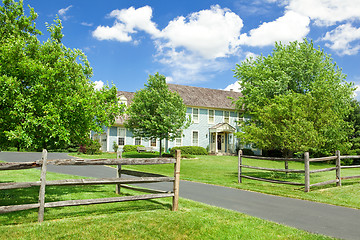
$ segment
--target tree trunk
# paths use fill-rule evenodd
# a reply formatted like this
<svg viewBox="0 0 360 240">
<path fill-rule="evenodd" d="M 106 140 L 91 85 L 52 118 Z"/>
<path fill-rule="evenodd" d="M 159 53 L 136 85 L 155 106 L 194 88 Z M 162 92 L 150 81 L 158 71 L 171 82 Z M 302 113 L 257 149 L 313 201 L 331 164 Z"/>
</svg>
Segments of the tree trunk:
<svg viewBox="0 0 360 240">
<path fill-rule="evenodd" d="M 291 158 L 293 156 L 293 152 L 289 150 L 284 150 L 283 153 L 283 157 L 286 158 Z M 288 166 L 288 162 L 286 159 L 285 164 L 285 169 L 286 169 L 290 168 Z M 288 174 L 287 171 L 286 174 Z"/>
<path fill-rule="evenodd" d="M 162 143 L 162 139 L 160 139 L 159 150 L 159 157 L 161 157 L 161 156 L 162 152 L 161 154 Z"/>
</svg>

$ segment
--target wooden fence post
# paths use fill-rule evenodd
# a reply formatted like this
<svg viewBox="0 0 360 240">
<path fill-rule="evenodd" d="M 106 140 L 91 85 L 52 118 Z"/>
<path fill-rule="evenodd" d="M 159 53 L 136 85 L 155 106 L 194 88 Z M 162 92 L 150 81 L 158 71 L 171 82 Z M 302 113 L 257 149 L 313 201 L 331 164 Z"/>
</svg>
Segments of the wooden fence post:
<svg viewBox="0 0 360 240">
<path fill-rule="evenodd" d="M 242 177 L 241 179 L 242 169 L 242 165 L 241 167 L 242 163 L 242 150 L 239 150 L 238 155 L 238 183 L 242 183 Z"/>
<path fill-rule="evenodd" d="M 175 177 L 173 188 L 174 194 L 173 198 L 173 202 L 172 211 L 177 211 L 178 209 L 179 192 L 180 174 L 180 168 L 181 156 L 181 152 L 180 150 L 176 150 L 176 162 L 174 165 L 174 179 Z"/>
<path fill-rule="evenodd" d="M 310 190 L 310 173 L 309 156 L 309 152 L 305 152 L 304 155 L 304 159 L 305 181 L 305 187 L 304 191 L 307 192 L 311 191 Z"/>
<path fill-rule="evenodd" d="M 122 167 L 121 165 L 117 165 L 117 178 L 121 178 L 121 167 Z M 120 148 L 118 148 L 117 153 L 117 160 L 121 159 L 122 157 L 122 150 L 121 152 Z M 121 192 L 121 186 L 120 184 L 116 184 L 116 194 L 120 194 Z"/>
<path fill-rule="evenodd" d="M 338 149 L 336 152 L 337 159 L 336 157 L 336 177 L 337 183 L 336 181 L 336 186 L 341 186 L 341 165 L 340 152 Z"/>
<path fill-rule="evenodd" d="M 47 150 L 45 149 L 43 149 L 42 156 L 42 166 L 40 180 L 41 183 L 39 193 L 39 201 L 38 222 L 43 222 L 44 218 L 44 214 L 45 198 L 45 191 L 46 181 L 47 163 Z"/>
</svg>

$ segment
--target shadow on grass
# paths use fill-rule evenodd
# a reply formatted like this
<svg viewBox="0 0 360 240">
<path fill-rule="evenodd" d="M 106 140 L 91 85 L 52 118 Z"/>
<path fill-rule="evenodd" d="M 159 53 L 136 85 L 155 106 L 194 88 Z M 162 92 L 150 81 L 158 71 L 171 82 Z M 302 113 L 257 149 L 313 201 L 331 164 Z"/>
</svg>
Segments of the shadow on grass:
<svg viewBox="0 0 360 240">
<path fill-rule="evenodd" d="M 45 210 L 45 220 L 51 220 L 68 218 L 82 216 L 90 216 L 106 214 L 119 213 L 148 211 L 159 210 L 171 210 L 171 201 L 162 199 L 152 199 L 147 200 L 100 204 L 87 205 L 67 207 L 47 208 Z M 91 199 L 125 196 L 142 195 L 142 192 L 126 191 L 119 195 L 115 194 L 108 186 L 50 186 L 46 188 L 46 202 L 51 202 L 68 200 Z M 0 191 L 0 206 L 17 205 L 24 204 L 37 203 L 38 201 L 39 187 L 30 187 L 32 188 L 4 190 Z M 26 210 L 1 214 L 0 219 L 1 225 L 12 225 L 33 222 L 37 222 L 37 213 L 38 209 L 29 209 L 31 210 Z M 115 190 L 115 188 L 112 184 L 111 187 Z"/>
</svg>

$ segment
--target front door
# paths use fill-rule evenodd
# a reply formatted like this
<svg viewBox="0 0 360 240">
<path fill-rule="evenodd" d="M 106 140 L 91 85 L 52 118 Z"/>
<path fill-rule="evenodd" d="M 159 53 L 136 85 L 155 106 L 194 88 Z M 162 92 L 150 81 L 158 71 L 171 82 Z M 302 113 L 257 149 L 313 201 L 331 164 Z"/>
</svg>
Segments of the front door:
<svg viewBox="0 0 360 240">
<path fill-rule="evenodd" d="M 107 137 L 106 133 L 103 133 L 101 136 L 101 150 L 103 151 L 107 151 Z"/>
<path fill-rule="evenodd" d="M 219 152 L 225 152 L 225 137 L 224 133 L 219 133 L 217 137 L 217 148 Z"/>
</svg>

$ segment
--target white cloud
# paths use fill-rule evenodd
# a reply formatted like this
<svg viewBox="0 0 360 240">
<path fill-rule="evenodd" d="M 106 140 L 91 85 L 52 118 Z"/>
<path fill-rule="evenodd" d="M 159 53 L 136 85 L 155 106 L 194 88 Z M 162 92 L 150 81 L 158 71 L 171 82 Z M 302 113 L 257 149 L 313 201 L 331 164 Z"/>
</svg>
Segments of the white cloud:
<svg viewBox="0 0 360 240">
<path fill-rule="evenodd" d="M 69 5 L 68 7 L 60 9 L 58 12 L 59 16 L 63 18 L 63 20 L 66 20 L 70 17 L 66 15 L 69 9 L 72 8 L 72 5 Z"/>
<path fill-rule="evenodd" d="M 233 66 L 224 59 L 206 59 L 196 54 L 192 54 L 185 50 L 181 51 L 175 51 L 175 49 L 167 49 L 155 56 L 155 60 L 166 66 L 162 72 L 168 72 L 168 81 L 174 83 L 179 83 L 188 84 L 198 82 L 205 82 L 210 80 L 214 72 L 220 72 L 228 69 Z"/>
<path fill-rule="evenodd" d="M 360 99 L 359 95 L 360 97 L 360 85 L 354 85 L 355 88 L 356 86 L 356 90 L 354 92 L 354 98 L 355 98 L 359 101 L 360 101 L 359 97 Z"/>
<path fill-rule="evenodd" d="M 128 42 L 132 41 L 132 37 L 130 36 L 128 31 L 126 31 L 126 26 L 124 26 L 124 24 L 117 22 L 111 27 L 107 26 L 98 26 L 95 31 L 93 31 L 92 35 L 99 40 L 115 40 L 121 42 Z"/>
<path fill-rule="evenodd" d="M 94 88 L 95 90 L 99 90 L 103 88 L 104 84 L 104 82 L 100 80 L 99 81 L 95 81 L 94 84 L 95 84 Z"/>
<path fill-rule="evenodd" d="M 81 22 L 81 25 L 89 27 L 93 26 L 93 23 Z"/>
<path fill-rule="evenodd" d="M 293 11 L 287 11 L 285 15 L 279 18 L 272 22 L 268 22 L 261 24 L 258 28 L 250 30 L 249 34 L 242 34 L 240 40 L 242 44 L 250 46 L 262 46 L 273 45 L 277 41 L 281 41 L 282 43 L 286 43 L 297 40 L 300 41 L 308 34 L 310 30 L 309 26 L 310 22 L 309 18 L 301 14 L 299 14 Z"/>
<path fill-rule="evenodd" d="M 209 9 L 193 13 L 186 17 L 181 16 L 169 22 L 166 28 L 162 30 L 161 35 L 162 38 L 167 40 L 164 46 L 172 48 L 177 48 L 182 47 L 205 58 L 210 59 L 221 57 L 226 57 L 227 55 L 235 53 L 238 49 L 240 33 L 243 23 L 240 17 L 228 9 L 222 9 L 218 4 Z"/>
<path fill-rule="evenodd" d="M 230 91 L 241 92 L 241 87 L 238 81 L 236 81 L 236 82 L 227 86 L 224 90 L 226 91 Z"/>
<path fill-rule="evenodd" d="M 174 81 L 174 79 L 172 77 L 168 76 L 166 78 L 166 82 L 169 83 L 173 83 Z"/>
<path fill-rule="evenodd" d="M 314 20 L 316 25 L 323 26 L 330 26 L 342 21 L 360 19 L 360 0 L 289 0 L 289 3 L 286 9 L 294 11 L 309 17 Z"/>
<path fill-rule="evenodd" d="M 109 15 L 109 17 L 117 18 L 116 19 L 112 27 L 106 26 L 98 26 L 94 32 L 93 30 L 93 36 L 99 40 L 114 40 L 122 42 L 129 42 L 133 40 L 130 34 L 136 33 L 138 29 L 155 36 L 159 34 L 160 32 L 156 27 L 155 23 L 151 21 L 152 15 L 152 9 L 148 6 L 144 6 L 144 7 L 136 9 L 133 6 L 127 9 L 117 10 L 113 10 Z"/>
<path fill-rule="evenodd" d="M 322 40 L 331 42 L 331 44 L 327 43 L 325 45 L 335 51 L 340 55 L 354 55 L 358 53 L 360 49 L 360 28 L 356 28 L 351 25 L 350 23 L 346 23 L 337 27 L 337 28 L 331 31 L 326 33 L 325 37 L 322 38 Z M 356 43 L 352 44 L 350 44 L 354 42 Z"/>
</svg>

